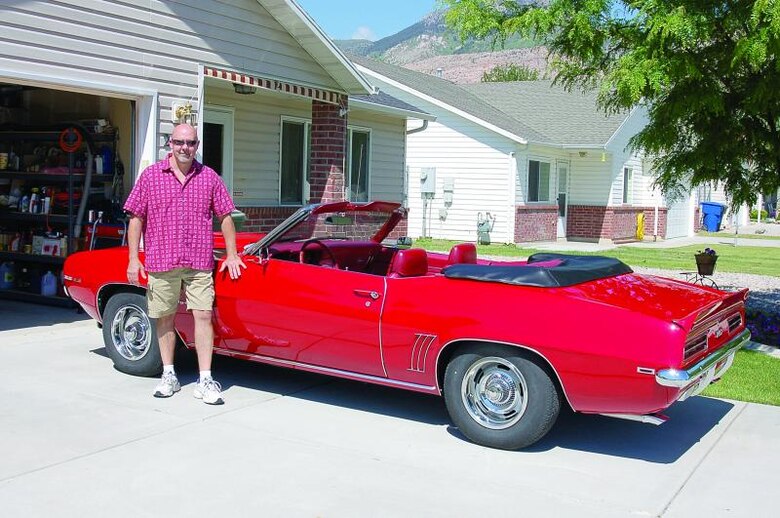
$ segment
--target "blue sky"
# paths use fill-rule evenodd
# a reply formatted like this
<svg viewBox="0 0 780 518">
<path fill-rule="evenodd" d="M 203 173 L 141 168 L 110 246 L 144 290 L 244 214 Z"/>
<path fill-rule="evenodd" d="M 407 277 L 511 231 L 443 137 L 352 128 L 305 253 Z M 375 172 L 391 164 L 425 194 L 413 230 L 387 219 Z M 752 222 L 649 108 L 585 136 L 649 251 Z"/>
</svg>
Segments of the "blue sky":
<svg viewBox="0 0 780 518">
<path fill-rule="evenodd" d="M 331 39 L 343 39 L 360 38 L 374 41 L 395 33 L 417 22 L 426 14 L 434 10 L 436 6 L 436 0 L 363 0 L 359 2 L 354 0 L 297 0 L 298 4 L 312 17 Z"/>
</svg>

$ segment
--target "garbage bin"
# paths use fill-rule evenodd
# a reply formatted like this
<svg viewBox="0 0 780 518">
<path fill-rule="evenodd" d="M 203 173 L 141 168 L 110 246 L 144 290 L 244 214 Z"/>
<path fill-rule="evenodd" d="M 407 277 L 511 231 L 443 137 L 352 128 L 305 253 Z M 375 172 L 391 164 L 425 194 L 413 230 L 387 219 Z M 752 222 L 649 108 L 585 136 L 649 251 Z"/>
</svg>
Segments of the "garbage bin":
<svg viewBox="0 0 780 518">
<path fill-rule="evenodd" d="M 703 217 L 703 225 L 708 232 L 717 232 L 720 228 L 723 216 L 727 205 L 715 202 L 702 202 L 701 206 Z"/>
<path fill-rule="evenodd" d="M 246 214 L 239 210 L 235 210 L 231 212 L 230 216 L 233 220 L 236 231 L 241 231 L 243 225 L 246 219 Z M 221 231 L 221 226 L 219 221 L 214 217 L 213 224 L 213 231 Z"/>
</svg>

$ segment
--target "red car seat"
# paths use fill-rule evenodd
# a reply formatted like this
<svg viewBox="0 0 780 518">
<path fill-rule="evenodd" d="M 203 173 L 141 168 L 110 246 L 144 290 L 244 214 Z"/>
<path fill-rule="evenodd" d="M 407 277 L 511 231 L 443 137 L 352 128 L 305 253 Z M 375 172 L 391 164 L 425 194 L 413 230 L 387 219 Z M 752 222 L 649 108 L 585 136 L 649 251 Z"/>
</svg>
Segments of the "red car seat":
<svg viewBox="0 0 780 518">
<path fill-rule="evenodd" d="M 455 264 L 477 264 L 477 250 L 474 243 L 461 243 L 453 246 L 450 251 L 447 262 L 448 265 Z"/>
<path fill-rule="evenodd" d="M 403 277 L 421 276 L 428 274 L 428 269 L 427 252 L 423 249 L 401 249 L 394 256 L 388 272 L 388 277 L 398 278 Z"/>
</svg>

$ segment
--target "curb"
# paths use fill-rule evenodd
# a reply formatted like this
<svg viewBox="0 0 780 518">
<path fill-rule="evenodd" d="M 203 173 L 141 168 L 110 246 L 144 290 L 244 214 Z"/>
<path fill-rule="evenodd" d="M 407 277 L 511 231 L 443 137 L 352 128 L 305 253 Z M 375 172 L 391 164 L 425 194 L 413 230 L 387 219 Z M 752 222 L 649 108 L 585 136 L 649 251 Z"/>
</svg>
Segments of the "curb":
<svg viewBox="0 0 780 518">
<path fill-rule="evenodd" d="M 780 348 L 752 341 L 751 341 L 746 345 L 744 347 L 745 350 L 750 350 L 770 355 L 780 359 Z"/>
</svg>

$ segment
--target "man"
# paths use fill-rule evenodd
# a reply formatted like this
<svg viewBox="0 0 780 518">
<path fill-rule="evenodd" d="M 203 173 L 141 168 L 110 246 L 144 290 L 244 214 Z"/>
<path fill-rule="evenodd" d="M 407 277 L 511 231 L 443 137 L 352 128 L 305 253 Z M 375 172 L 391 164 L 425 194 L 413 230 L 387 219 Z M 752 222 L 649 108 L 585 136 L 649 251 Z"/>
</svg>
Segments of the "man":
<svg viewBox="0 0 780 518">
<path fill-rule="evenodd" d="M 156 319 L 156 330 L 163 367 L 163 375 L 154 392 L 154 397 L 170 397 L 181 388 L 174 370 L 175 331 L 174 320 L 182 287 L 186 293 L 187 307 L 193 314 L 195 325 L 195 345 L 200 373 L 193 395 L 208 404 L 222 404 L 221 387 L 211 376 L 213 341 L 212 310 L 214 298 L 212 217 L 216 216 L 220 221 L 226 245 L 227 256 L 219 271 L 228 270 L 231 279 L 237 279 L 245 265 L 237 254 L 234 223 L 230 215 L 235 207 L 221 179 L 214 170 L 194 160 L 199 143 L 195 128 L 187 124 L 175 126 L 170 141 L 172 151 L 163 159 L 144 170 L 125 203 L 124 209 L 130 216 L 128 231 L 129 257 L 127 275 L 130 282 L 139 286 L 141 278 L 148 278 L 147 298 L 149 318 Z M 145 265 L 139 261 L 139 246 L 142 233 L 144 237 Z"/>
</svg>

